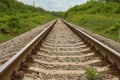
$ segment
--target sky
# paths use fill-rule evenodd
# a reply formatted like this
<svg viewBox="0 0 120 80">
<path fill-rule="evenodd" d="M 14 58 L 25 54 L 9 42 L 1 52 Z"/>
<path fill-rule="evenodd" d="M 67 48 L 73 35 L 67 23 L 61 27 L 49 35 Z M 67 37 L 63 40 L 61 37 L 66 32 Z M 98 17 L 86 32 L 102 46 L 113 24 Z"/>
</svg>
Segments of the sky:
<svg viewBox="0 0 120 80">
<path fill-rule="evenodd" d="M 77 5 L 85 3 L 87 0 L 19 0 L 17 0 L 26 4 L 33 5 L 33 1 L 35 2 L 35 6 L 37 7 L 41 7 L 46 10 L 53 11 L 65 11 L 69 9 L 69 8 L 74 6 Z"/>
</svg>

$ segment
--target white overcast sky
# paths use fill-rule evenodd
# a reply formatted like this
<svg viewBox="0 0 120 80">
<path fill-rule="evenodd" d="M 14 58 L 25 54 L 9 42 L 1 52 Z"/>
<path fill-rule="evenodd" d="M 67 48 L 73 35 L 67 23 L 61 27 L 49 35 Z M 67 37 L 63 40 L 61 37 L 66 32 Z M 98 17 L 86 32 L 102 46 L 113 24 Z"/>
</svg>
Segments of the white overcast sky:
<svg viewBox="0 0 120 80">
<path fill-rule="evenodd" d="M 87 0 L 17 0 L 26 4 L 33 5 L 33 1 L 35 2 L 35 6 L 39 7 L 43 7 L 41 8 L 51 11 L 66 11 L 67 9 L 76 5 L 82 4 L 86 2 Z"/>
</svg>

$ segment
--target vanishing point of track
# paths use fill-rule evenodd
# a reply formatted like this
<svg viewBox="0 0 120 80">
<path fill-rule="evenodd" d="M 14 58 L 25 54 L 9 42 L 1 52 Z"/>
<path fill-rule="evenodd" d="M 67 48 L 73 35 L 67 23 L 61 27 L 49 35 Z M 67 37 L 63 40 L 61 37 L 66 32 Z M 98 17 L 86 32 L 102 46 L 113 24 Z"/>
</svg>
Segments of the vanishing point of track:
<svg viewBox="0 0 120 80">
<path fill-rule="evenodd" d="M 59 19 L 54 21 L 41 33 L 26 46 L 23 49 L 4 64 L 1 66 L 0 71 L 0 80 L 86 80 L 84 77 L 85 71 L 85 67 L 92 67 L 98 70 L 102 75 L 103 80 L 110 80 L 108 79 L 115 80 L 119 80 L 120 78 L 120 54 L 100 42 L 87 34 L 72 26 L 72 25 L 61 19 Z"/>
</svg>

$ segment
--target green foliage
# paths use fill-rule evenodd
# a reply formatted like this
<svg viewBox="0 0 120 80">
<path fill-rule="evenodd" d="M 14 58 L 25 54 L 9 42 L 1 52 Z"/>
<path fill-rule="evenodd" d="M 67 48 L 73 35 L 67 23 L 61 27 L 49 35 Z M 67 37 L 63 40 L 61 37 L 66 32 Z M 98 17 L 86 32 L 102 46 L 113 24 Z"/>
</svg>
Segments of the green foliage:
<svg viewBox="0 0 120 80">
<path fill-rule="evenodd" d="M 42 14 L 35 12 L 37 13 L 20 13 L 16 14 L 16 17 L 15 15 L 7 16 L 6 17 L 4 16 L 6 18 L 0 18 L 0 23 L 1 23 L 0 27 L 1 25 L 0 31 L 2 34 L 9 35 L 14 36 L 12 35 L 16 36 L 29 30 L 33 28 L 38 25 L 42 24 L 55 18 L 51 15 L 46 13 L 47 14 L 43 13 L 45 14 L 41 13 Z M 48 17 L 47 19 L 45 18 Z"/>
<path fill-rule="evenodd" d="M 91 0 L 86 3 L 78 6 L 77 4 L 75 7 L 71 8 L 66 12 L 67 16 L 68 17 L 69 17 L 74 14 L 78 13 L 81 14 L 85 14 L 83 13 L 88 14 L 119 14 L 120 12 L 120 4 L 116 2 L 102 3 L 98 1 L 94 0 Z M 67 14 L 68 13 L 70 14 Z"/>
<path fill-rule="evenodd" d="M 29 5 L 26 5 L 20 2 L 18 2 L 15 0 L 0 0 L 0 42 L 2 42 L 8 40 L 25 32 L 30 30 L 36 26 L 44 23 L 50 21 L 55 18 L 50 12 L 46 11 L 45 10 L 41 8 L 37 8 Z"/>
<path fill-rule="evenodd" d="M 116 31 L 120 31 L 120 23 L 115 23 L 115 24 L 104 31 L 105 34 L 110 34 Z"/>
<path fill-rule="evenodd" d="M 19 28 L 19 19 L 16 17 L 12 17 L 7 21 L 7 25 L 11 28 Z"/>
<path fill-rule="evenodd" d="M 86 3 L 81 5 L 74 6 L 76 7 L 70 8 L 66 13 L 65 11 L 64 17 L 65 19 L 78 25 L 83 27 L 84 28 L 93 32 L 104 36 L 112 39 L 118 42 L 120 42 L 119 34 L 120 30 L 120 4 L 117 2 L 104 2 L 104 0 L 91 0 Z"/>
<path fill-rule="evenodd" d="M 3 11 L 7 9 L 7 7 L 4 3 L 0 2 L 0 11 Z"/>
<path fill-rule="evenodd" d="M 95 69 L 91 67 L 87 67 L 86 69 L 85 67 L 85 73 L 87 76 L 87 80 L 92 80 L 101 79 L 102 77 L 100 73 Z"/>
<path fill-rule="evenodd" d="M 13 38 L 13 36 L 6 35 L 0 34 L 0 42 L 3 42 Z"/>
<path fill-rule="evenodd" d="M 102 1 L 109 2 L 120 2 L 120 0 L 104 0 Z"/>
<path fill-rule="evenodd" d="M 53 11 L 50 13 L 54 16 L 55 16 L 59 18 L 63 17 L 64 13 L 65 12 L 57 12 Z"/>
</svg>

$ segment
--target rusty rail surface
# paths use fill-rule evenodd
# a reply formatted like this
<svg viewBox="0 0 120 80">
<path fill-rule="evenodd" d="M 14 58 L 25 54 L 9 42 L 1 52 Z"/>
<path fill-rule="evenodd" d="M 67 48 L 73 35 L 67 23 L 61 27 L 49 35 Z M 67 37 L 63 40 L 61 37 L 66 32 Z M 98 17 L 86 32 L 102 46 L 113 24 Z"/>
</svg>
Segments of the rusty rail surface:
<svg viewBox="0 0 120 80">
<path fill-rule="evenodd" d="M 37 36 L 28 44 L 20 51 L 11 58 L 4 64 L 0 67 L 0 80 L 11 80 L 11 76 L 16 73 L 16 72 L 20 67 L 20 65 L 24 62 L 25 62 L 27 56 L 31 55 L 29 54 L 36 52 L 34 51 L 36 47 L 37 49 L 37 44 L 39 44 L 42 39 L 45 35 L 49 33 L 53 26 L 56 22 L 58 20 L 55 20 L 51 22 L 49 26 L 45 29 Z"/>
<path fill-rule="evenodd" d="M 96 49 L 97 52 L 100 53 L 110 61 L 113 65 L 118 67 L 119 70 L 120 68 L 120 53 L 109 47 L 96 39 L 89 35 L 84 32 L 71 24 L 64 20 L 61 20 L 67 25 L 68 25 L 69 28 L 75 33 L 79 36 L 83 38 L 85 42 L 86 42 L 91 45 L 94 49 Z"/>
</svg>

